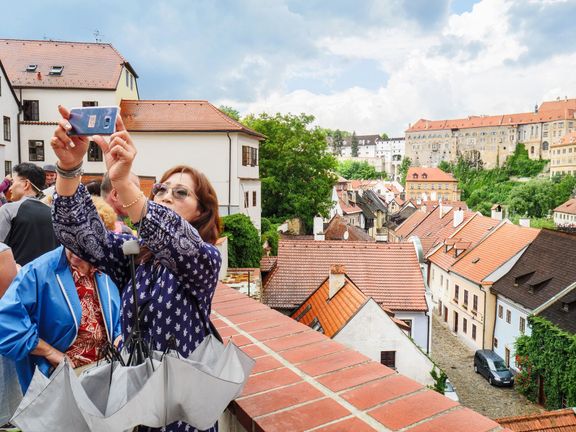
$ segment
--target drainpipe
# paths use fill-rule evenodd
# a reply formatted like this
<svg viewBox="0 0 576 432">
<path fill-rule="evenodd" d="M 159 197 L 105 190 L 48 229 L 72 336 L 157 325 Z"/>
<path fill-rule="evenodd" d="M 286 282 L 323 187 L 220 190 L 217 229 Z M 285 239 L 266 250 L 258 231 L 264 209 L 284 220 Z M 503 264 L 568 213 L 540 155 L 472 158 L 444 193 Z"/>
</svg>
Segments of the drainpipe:
<svg viewBox="0 0 576 432">
<path fill-rule="evenodd" d="M 486 291 L 480 286 L 482 292 L 483 290 L 484 296 L 484 300 L 483 323 L 482 330 L 483 328 L 482 335 L 482 349 L 485 349 L 484 345 L 485 343 L 485 336 L 486 316 Z"/>
<path fill-rule="evenodd" d="M 229 142 L 229 162 L 228 183 L 228 202 L 227 206 L 228 210 L 228 215 L 232 214 L 231 213 L 231 173 L 232 163 L 231 156 L 232 144 L 230 134 L 231 133 L 227 132 L 226 131 Z"/>
<path fill-rule="evenodd" d="M 19 109 L 17 123 L 17 129 L 18 137 L 17 141 L 18 155 L 18 164 L 22 163 L 21 162 L 21 131 L 20 118 L 22 114 L 23 111 L 22 106 L 22 90 L 20 87 L 19 92 L 20 99 L 19 104 Z"/>
</svg>

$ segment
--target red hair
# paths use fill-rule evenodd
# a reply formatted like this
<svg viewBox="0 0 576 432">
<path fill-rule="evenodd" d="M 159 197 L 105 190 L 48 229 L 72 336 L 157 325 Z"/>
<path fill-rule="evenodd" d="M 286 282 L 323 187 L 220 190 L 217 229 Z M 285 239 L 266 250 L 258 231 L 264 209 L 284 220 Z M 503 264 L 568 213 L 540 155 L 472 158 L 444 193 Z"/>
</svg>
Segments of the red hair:
<svg viewBox="0 0 576 432">
<path fill-rule="evenodd" d="M 160 183 L 165 182 L 171 175 L 179 173 L 188 173 L 192 178 L 200 212 L 198 216 L 189 221 L 198 231 L 201 237 L 204 241 L 215 245 L 220 235 L 220 224 L 218 200 L 215 190 L 205 175 L 199 171 L 189 166 L 183 165 L 178 165 L 167 170 L 160 179 Z"/>
</svg>

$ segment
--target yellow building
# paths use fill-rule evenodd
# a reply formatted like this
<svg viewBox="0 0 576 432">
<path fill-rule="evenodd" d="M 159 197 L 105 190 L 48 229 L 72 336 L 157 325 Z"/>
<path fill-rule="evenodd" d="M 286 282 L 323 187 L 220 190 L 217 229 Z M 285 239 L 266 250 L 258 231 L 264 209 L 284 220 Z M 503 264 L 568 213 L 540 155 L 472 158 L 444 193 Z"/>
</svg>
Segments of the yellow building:
<svg viewBox="0 0 576 432">
<path fill-rule="evenodd" d="M 576 132 L 571 132 L 563 137 L 559 144 L 552 146 L 550 153 L 550 167 L 551 175 L 560 174 L 569 174 L 576 175 Z"/>
<path fill-rule="evenodd" d="M 440 199 L 443 201 L 460 201 L 460 190 L 458 190 L 458 181 L 450 174 L 443 171 L 438 168 L 432 168 L 410 167 L 407 174 L 405 191 L 406 195 L 406 199 L 413 199 L 425 201 L 436 201 Z"/>
</svg>

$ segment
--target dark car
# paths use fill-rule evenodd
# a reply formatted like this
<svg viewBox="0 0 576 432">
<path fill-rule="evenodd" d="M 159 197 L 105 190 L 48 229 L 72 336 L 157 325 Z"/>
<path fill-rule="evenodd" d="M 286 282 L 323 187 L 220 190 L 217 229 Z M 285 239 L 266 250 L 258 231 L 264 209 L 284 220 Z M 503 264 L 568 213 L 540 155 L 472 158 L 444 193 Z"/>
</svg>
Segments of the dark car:
<svg viewBox="0 0 576 432">
<path fill-rule="evenodd" d="M 514 376 L 501 357 L 492 350 L 479 350 L 475 352 L 474 361 L 474 371 L 485 377 L 491 385 L 502 386 L 512 386 L 514 382 Z"/>
</svg>

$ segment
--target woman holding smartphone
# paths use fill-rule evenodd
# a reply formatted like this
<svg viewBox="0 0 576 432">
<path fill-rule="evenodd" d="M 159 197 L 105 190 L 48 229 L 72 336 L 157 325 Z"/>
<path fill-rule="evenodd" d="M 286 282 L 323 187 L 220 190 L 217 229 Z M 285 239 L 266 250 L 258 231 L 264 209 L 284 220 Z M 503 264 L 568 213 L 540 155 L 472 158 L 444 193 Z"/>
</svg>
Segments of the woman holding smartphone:
<svg viewBox="0 0 576 432">
<path fill-rule="evenodd" d="M 103 151 L 109 176 L 126 212 L 138 229 L 142 251 L 136 268 L 137 300 L 140 312 L 140 328 L 144 337 L 157 351 L 168 348 L 170 339 L 174 340 L 178 352 L 186 358 L 209 333 L 208 320 L 221 262 L 220 253 L 214 245 L 219 235 L 218 203 L 215 191 L 205 176 L 191 167 L 179 166 L 166 171 L 149 199 L 129 180 L 136 149 L 119 116 L 116 123 L 116 132 L 107 140 L 99 136 L 92 137 Z M 70 136 L 69 112 L 65 108 L 59 107 L 62 118 L 50 143 L 58 158 L 57 167 L 59 173 L 53 210 L 54 229 L 59 240 L 76 254 L 111 276 L 119 287 L 127 287 L 130 281 L 129 261 L 122 251 L 122 244 L 133 237 L 106 230 L 98 218 L 88 192 L 80 183 L 82 161 L 88 147 L 88 138 L 84 136 Z M 122 293 L 121 321 L 123 338 L 129 337 L 136 318 L 132 315 L 132 291 L 125 288 Z M 161 429 L 168 431 L 191 431 L 196 429 L 181 422 L 176 422 Z M 208 430 L 217 431 L 217 424 Z"/>
</svg>

